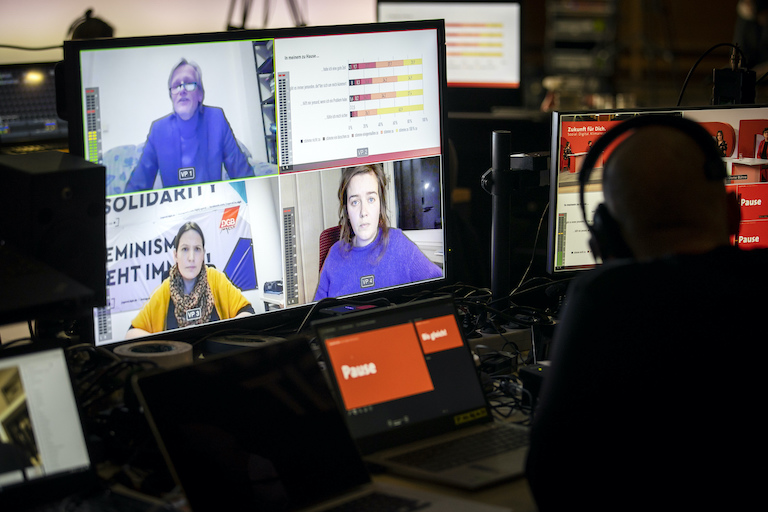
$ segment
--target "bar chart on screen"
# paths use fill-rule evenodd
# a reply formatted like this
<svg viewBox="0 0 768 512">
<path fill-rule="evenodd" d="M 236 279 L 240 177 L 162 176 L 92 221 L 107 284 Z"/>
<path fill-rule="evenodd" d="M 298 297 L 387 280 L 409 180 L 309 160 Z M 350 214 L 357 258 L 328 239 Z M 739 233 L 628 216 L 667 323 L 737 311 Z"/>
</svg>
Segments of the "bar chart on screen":
<svg viewBox="0 0 768 512">
<path fill-rule="evenodd" d="M 521 86 L 522 60 L 521 49 L 522 35 L 522 2 L 513 0 L 476 1 L 466 0 L 437 0 L 421 1 L 377 0 L 377 17 L 379 22 L 403 20 L 444 19 L 446 32 L 446 66 L 447 84 L 449 88 L 517 89 Z M 458 99 L 458 104 L 468 104 L 469 99 Z"/>
<path fill-rule="evenodd" d="M 349 65 L 351 77 L 349 83 L 351 92 L 350 103 L 353 109 L 349 112 L 351 118 L 403 113 L 408 112 L 418 112 L 424 110 L 423 98 L 424 94 L 423 86 L 422 59 L 418 58 L 354 63 Z M 354 71 L 375 70 L 379 72 L 378 76 L 354 78 Z M 374 92 L 363 92 L 366 86 L 375 86 L 378 90 Z M 375 105 L 369 104 L 376 101 Z"/>
<path fill-rule="evenodd" d="M 520 68 L 519 57 L 519 44 L 514 37 L 515 33 L 512 28 L 499 21 L 488 21 L 476 22 L 459 21 L 446 24 L 446 39 L 449 85 L 469 87 L 482 84 L 486 87 L 519 87 L 520 76 L 515 71 Z"/>
<path fill-rule="evenodd" d="M 355 46 L 344 63 L 325 57 L 324 48 L 314 48 L 311 54 L 295 50 L 281 56 L 280 51 L 286 49 L 278 47 L 277 62 L 284 67 L 278 72 L 277 89 L 281 173 L 381 161 L 431 156 L 440 152 L 440 79 L 433 53 L 425 52 L 418 34 L 403 34 L 401 44 L 380 45 L 376 37 L 340 36 L 335 44 Z"/>
</svg>

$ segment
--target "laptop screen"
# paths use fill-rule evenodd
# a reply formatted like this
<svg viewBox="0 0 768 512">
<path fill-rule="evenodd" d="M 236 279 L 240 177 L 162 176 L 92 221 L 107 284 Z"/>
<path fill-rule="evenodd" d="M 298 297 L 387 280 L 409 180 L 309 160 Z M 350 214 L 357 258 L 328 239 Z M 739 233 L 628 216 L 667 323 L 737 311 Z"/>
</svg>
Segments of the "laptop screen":
<svg viewBox="0 0 768 512">
<path fill-rule="evenodd" d="M 88 450 L 63 348 L 49 348 L 43 349 L 19 347 L 0 351 L 0 504 L 23 504 L 31 506 L 81 490 L 93 476 Z"/>
<path fill-rule="evenodd" d="M 466 344 L 450 298 L 440 298 L 346 315 L 313 323 L 334 387 L 345 412 L 348 426 L 363 452 L 429 436 L 478 422 L 492 420 L 471 354 Z"/>
</svg>

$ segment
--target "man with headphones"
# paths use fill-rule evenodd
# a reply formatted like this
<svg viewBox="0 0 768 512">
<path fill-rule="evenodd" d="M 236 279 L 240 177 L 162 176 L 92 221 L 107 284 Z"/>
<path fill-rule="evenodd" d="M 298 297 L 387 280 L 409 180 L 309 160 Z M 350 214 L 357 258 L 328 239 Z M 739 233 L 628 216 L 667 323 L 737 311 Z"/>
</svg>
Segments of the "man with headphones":
<svg viewBox="0 0 768 512">
<path fill-rule="evenodd" d="M 551 366 L 546 376 L 533 422 L 527 476 L 540 512 L 583 506 L 599 510 L 734 508 L 752 503 L 759 488 L 754 468 L 763 461 L 757 445 L 764 445 L 756 411 L 766 387 L 761 378 L 766 329 L 763 316 L 768 308 L 768 249 L 744 251 L 730 244 L 739 227 L 738 199 L 724 188 L 725 168 L 711 136 L 699 124 L 674 116 L 637 116 L 617 126 L 601 137 L 586 157 L 580 180 L 583 188 L 593 165 L 605 148 L 618 144 L 608 158 L 603 177 L 604 204 L 599 206 L 589 227 L 593 249 L 604 263 L 579 277 L 570 285 L 564 310 L 553 340 Z"/>
</svg>

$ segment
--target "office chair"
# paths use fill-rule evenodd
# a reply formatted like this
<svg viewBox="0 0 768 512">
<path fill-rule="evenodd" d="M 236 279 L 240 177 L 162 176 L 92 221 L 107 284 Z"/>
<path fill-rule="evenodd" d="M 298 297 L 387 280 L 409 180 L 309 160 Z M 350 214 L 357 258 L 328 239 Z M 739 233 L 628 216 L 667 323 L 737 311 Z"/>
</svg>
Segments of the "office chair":
<svg viewBox="0 0 768 512">
<path fill-rule="evenodd" d="M 319 237 L 319 271 L 321 271 L 329 250 L 334 243 L 339 240 L 340 234 L 341 226 L 333 226 L 335 227 L 328 228 L 322 231 Z"/>
</svg>

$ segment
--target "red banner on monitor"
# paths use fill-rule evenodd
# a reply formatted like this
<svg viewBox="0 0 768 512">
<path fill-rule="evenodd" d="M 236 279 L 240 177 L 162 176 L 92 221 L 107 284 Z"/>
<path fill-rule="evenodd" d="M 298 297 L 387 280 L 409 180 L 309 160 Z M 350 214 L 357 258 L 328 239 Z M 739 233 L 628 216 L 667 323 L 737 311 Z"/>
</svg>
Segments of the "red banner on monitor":
<svg viewBox="0 0 768 512">
<path fill-rule="evenodd" d="M 429 354 L 459 347 L 464 343 L 454 315 L 447 315 L 441 317 L 415 322 L 416 329 L 418 333 L 424 353 Z"/>
<path fill-rule="evenodd" d="M 337 338 L 327 341 L 327 348 L 334 374 L 338 383 L 346 409 L 351 410 L 430 391 L 434 388 L 414 326 L 410 323 Z"/>
</svg>

